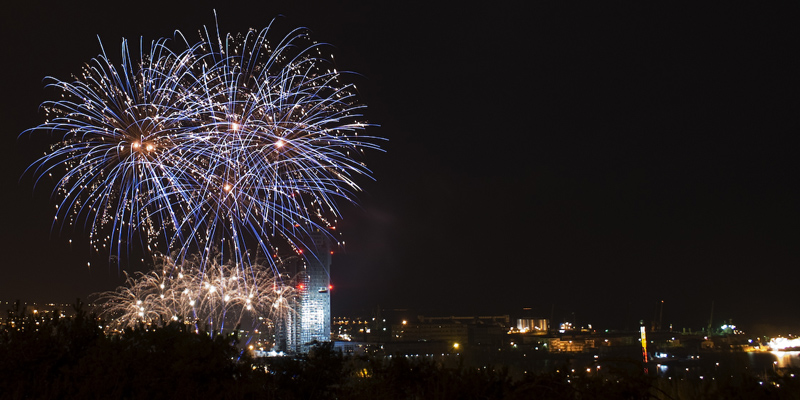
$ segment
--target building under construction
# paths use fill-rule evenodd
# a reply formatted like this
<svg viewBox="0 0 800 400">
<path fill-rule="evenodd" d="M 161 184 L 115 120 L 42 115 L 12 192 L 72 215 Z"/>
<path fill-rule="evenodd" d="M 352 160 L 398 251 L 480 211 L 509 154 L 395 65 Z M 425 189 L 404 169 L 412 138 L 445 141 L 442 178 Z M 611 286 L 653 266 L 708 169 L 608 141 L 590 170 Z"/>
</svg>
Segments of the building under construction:
<svg viewBox="0 0 800 400">
<path fill-rule="evenodd" d="M 330 283 L 330 272 L 332 248 L 330 239 L 325 232 L 318 231 L 310 235 L 309 248 L 303 249 L 303 256 L 285 264 L 286 273 L 294 279 L 294 285 L 298 294 L 290 303 L 291 312 L 287 313 L 276 325 L 275 350 L 290 353 L 307 353 L 312 343 L 330 341 L 331 332 Z"/>
</svg>

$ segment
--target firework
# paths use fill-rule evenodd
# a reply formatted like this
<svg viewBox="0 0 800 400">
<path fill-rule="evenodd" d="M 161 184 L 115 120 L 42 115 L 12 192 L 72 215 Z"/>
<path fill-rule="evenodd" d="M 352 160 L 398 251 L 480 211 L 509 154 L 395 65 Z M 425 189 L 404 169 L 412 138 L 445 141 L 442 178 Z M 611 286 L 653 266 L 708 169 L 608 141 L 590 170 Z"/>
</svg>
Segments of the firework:
<svg viewBox="0 0 800 400">
<path fill-rule="evenodd" d="M 94 59 L 72 83 L 51 78 L 50 86 L 60 92 L 62 99 L 43 104 L 51 119 L 30 131 L 53 131 L 61 140 L 30 168 L 38 180 L 56 174 L 55 193 L 60 200 L 55 217 L 56 223 L 86 225 L 95 251 L 107 250 L 118 257 L 139 238 L 148 251 L 178 251 L 178 259 L 197 252 L 201 260 L 209 260 L 212 247 L 219 246 L 239 265 L 248 265 L 248 249 L 254 247 L 267 254 L 276 254 L 276 242 L 285 242 L 297 249 L 303 247 L 308 233 L 333 226 L 339 216 L 337 201 L 355 201 L 353 194 L 360 190 L 353 178 L 371 172 L 353 157 L 365 148 L 379 149 L 372 137 L 358 136 L 366 127 L 355 90 L 322 54 L 325 47 L 310 40 L 305 29 L 296 29 L 275 43 L 269 40 L 271 29 L 238 34 L 212 35 L 205 29 L 200 41 L 180 51 L 171 51 L 164 39 L 153 42 L 149 52 L 134 62 L 124 41 L 122 62 L 118 67 L 103 54 Z"/>
<path fill-rule="evenodd" d="M 271 267 L 260 262 L 243 267 L 232 262 L 223 262 L 217 257 L 207 260 L 200 260 L 198 256 L 187 257 L 177 265 L 172 257 L 156 256 L 156 270 L 149 273 L 137 273 L 127 279 L 126 283 L 115 290 L 95 295 L 101 308 L 101 317 L 111 321 L 108 330 L 117 331 L 142 325 L 157 325 L 172 321 L 193 325 L 209 332 L 223 332 L 226 328 L 230 330 L 243 323 L 251 323 L 254 329 L 261 325 L 272 326 L 290 317 L 297 294 L 296 288 L 291 283 L 293 279 L 275 274 Z M 294 262 L 290 258 L 281 262 Z"/>
<path fill-rule="evenodd" d="M 152 43 L 150 52 L 135 65 L 129 54 L 127 42 L 122 42 L 123 61 L 118 67 L 103 53 L 85 66 L 80 77 L 69 83 L 50 77 L 48 86 L 61 93 L 62 100 L 46 102 L 42 105 L 49 119 L 32 131 L 52 131 L 61 139 L 47 153 L 30 167 L 37 177 L 37 183 L 45 177 L 59 175 L 53 194 L 60 199 L 54 221 L 70 225 L 83 221 L 87 227 L 91 244 L 98 252 L 101 248 L 118 249 L 144 231 L 148 246 L 160 235 L 171 238 L 175 229 L 185 219 L 189 188 L 195 185 L 192 175 L 184 171 L 185 161 L 179 156 L 182 143 L 192 140 L 186 131 L 189 110 L 180 81 L 190 70 L 191 48 L 184 54 L 175 54 L 167 48 L 163 39 Z"/>
<path fill-rule="evenodd" d="M 198 47 L 218 61 L 206 71 L 200 84 L 197 113 L 210 123 L 202 128 L 215 134 L 208 135 L 214 149 L 209 158 L 207 181 L 204 186 L 205 218 L 197 219 L 206 223 L 207 233 L 224 228 L 229 237 L 241 240 L 243 231 L 260 238 L 280 234 L 294 245 L 312 230 L 330 226 L 338 215 L 336 199 L 352 200 L 351 193 L 360 190 L 350 176 L 360 174 L 367 175 L 369 171 L 350 156 L 364 148 L 377 148 L 366 139 L 360 139 L 357 133 L 367 125 L 360 121 L 362 106 L 355 101 L 355 87 L 342 82 L 342 77 L 322 56 L 322 47 L 310 41 L 304 29 L 295 30 L 273 46 L 268 39 L 269 28 L 259 32 L 251 31 L 244 35 L 207 36 Z M 198 149 L 203 152 L 211 146 L 205 144 Z M 234 240 L 234 246 L 241 246 L 240 240 Z"/>
</svg>

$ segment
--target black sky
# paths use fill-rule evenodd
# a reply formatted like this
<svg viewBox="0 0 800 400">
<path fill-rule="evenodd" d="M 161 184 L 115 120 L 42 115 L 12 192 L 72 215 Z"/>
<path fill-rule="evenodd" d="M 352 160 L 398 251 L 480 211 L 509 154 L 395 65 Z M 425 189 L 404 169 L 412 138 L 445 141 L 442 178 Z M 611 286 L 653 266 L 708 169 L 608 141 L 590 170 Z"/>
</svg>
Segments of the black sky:
<svg viewBox="0 0 800 400">
<path fill-rule="evenodd" d="M 309 26 L 317 40 L 334 44 L 338 68 L 364 74 L 357 81 L 370 121 L 382 126 L 370 132 L 387 138 L 386 153 L 369 153 L 365 161 L 374 171 L 376 182 L 364 181 L 360 208 L 344 207 L 345 253 L 334 258 L 333 314 L 363 314 L 375 307 L 410 307 L 424 314 L 514 313 L 529 306 L 537 316 L 572 319 L 610 329 L 653 318 L 658 301 L 665 300 L 664 321 L 678 327 L 704 327 L 714 300 L 716 321 L 730 318 L 746 330 L 769 324 L 800 329 L 797 288 L 800 281 L 797 138 L 798 46 L 787 10 L 759 8 L 687 8 L 670 5 L 564 5 L 558 2 L 500 6 L 401 2 L 384 5 L 362 0 L 299 5 L 288 2 L 157 2 L 146 0 L 119 6 L 94 1 L 79 5 L 30 1 L 7 6 L 2 15 L 3 58 L 2 71 L 3 170 L 2 265 L 0 272 L 0 299 L 67 301 L 119 285 L 118 271 L 96 260 L 87 268 L 88 246 L 81 244 L 82 232 L 49 233 L 54 203 L 20 174 L 40 153 L 46 140 L 17 139 L 20 132 L 43 121 L 37 106 L 48 97 L 41 80 L 48 75 L 64 79 L 100 52 L 97 35 L 112 52 L 122 39 L 171 37 L 176 28 L 192 36 L 201 26 L 214 24 L 212 9 L 217 9 L 221 30 L 231 32 L 263 27 L 280 14 L 282 27 Z"/>
</svg>

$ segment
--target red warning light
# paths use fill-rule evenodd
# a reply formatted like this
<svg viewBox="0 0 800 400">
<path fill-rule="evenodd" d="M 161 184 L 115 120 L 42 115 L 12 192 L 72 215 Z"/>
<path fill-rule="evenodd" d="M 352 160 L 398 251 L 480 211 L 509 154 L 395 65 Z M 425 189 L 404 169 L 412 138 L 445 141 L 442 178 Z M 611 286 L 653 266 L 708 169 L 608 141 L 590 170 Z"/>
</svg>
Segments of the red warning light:
<svg viewBox="0 0 800 400">
<path fill-rule="evenodd" d="M 333 255 L 334 253 L 334 251 L 330 251 L 330 254 Z"/>
<path fill-rule="evenodd" d="M 331 290 L 333 289 L 333 285 L 331 284 L 330 284 L 328 289 Z"/>
<path fill-rule="evenodd" d="M 305 287 L 305 285 L 303 284 L 298 284 L 297 287 L 298 290 L 303 290 Z"/>
<path fill-rule="evenodd" d="M 298 254 L 303 254 L 303 250 L 302 249 L 298 249 Z"/>
</svg>

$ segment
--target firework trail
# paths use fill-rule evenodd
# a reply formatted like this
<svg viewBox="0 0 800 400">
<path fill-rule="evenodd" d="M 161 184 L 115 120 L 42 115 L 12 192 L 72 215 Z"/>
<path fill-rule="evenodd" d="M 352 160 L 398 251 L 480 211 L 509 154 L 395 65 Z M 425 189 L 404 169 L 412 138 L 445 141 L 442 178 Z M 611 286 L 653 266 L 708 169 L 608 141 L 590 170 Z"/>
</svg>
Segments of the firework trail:
<svg viewBox="0 0 800 400">
<path fill-rule="evenodd" d="M 369 175 L 369 171 L 351 156 L 365 148 L 377 148 L 370 138 L 357 135 L 368 125 L 360 121 L 362 105 L 355 100 L 355 87 L 342 82 L 341 76 L 322 55 L 322 46 L 311 41 L 304 29 L 297 29 L 273 45 L 269 39 L 270 27 L 260 31 L 251 30 L 245 34 L 211 34 L 205 29 L 202 41 L 196 45 L 205 58 L 196 74 L 201 77 L 191 89 L 193 112 L 205 122 L 194 130 L 199 139 L 185 148 L 187 157 L 201 161 L 205 173 L 197 180 L 202 182 L 187 231 L 193 243 L 183 249 L 196 248 L 205 253 L 221 238 L 240 262 L 246 263 L 245 251 L 253 238 L 263 253 L 275 254 L 274 243 L 276 236 L 296 249 L 303 247 L 308 233 L 332 226 L 339 214 L 335 200 L 354 201 L 353 193 L 360 190 L 351 177 L 358 175 Z"/>
<path fill-rule="evenodd" d="M 193 139 L 187 133 L 186 126 L 191 108 L 185 100 L 181 80 L 190 71 L 191 49 L 182 54 L 172 53 L 164 39 L 152 42 L 150 52 L 135 65 L 129 54 L 127 41 L 122 44 L 123 62 L 118 66 L 110 62 L 105 52 L 84 66 L 80 77 L 69 83 L 48 76 L 49 86 L 61 94 L 62 99 L 42 104 L 49 120 L 30 131 L 48 131 L 57 135 L 61 140 L 29 168 L 36 176 L 37 185 L 43 178 L 60 174 L 54 190 L 54 197 L 60 198 L 53 224 L 72 225 L 83 221 L 88 231 L 91 245 L 97 252 L 103 247 L 112 252 L 128 245 L 131 239 L 142 236 L 147 239 L 146 245 L 153 245 L 157 237 L 163 236 L 170 241 L 183 220 L 190 205 L 189 189 L 197 184 L 185 169 L 186 162 L 180 157 L 180 148 Z"/>
<path fill-rule="evenodd" d="M 143 325 L 157 325 L 172 321 L 193 325 L 200 330 L 223 333 L 226 328 L 231 330 L 243 323 L 251 323 L 254 330 L 262 325 L 272 327 L 289 317 L 298 292 L 289 277 L 276 275 L 271 267 L 258 263 L 244 268 L 232 262 L 221 262 L 219 257 L 201 261 L 198 256 L 187 257 L 177 265 L 172 257 L 156 256 L 156 270 L 149 273 L 136 273 L 128 278 L 124 286 L 96 295 L 96 302 L 100 304 L 100 316 L 111 322 L 106 330 L 114 332 Z M 291 257 L 280 262 L 295 262 Z"/>
<path fill-rule="evenodd" d="M 359 135 L 367 126 L 354 88 L 323 54 L 324 46 L 312 41 L 305 29 L 297 29 L 272 44 L 270 27 L 241 34 L 222 34 L 203 29 L 200 41 L 192 45 L 182 36 L 186 50 L 172 52 L 164 39 L 153 42 L 148 53 L 133 61 L 123 40 L 121 65 L 117 66 L 103 53 L 84 67 L 82 75 L 68 83 L 51 77 L 49 86 L 60 92 L 62 99 L 44 103 L 49 120 L 28 132 L 53 132 L 60 141 L 29 168 L 38 181 L 56 175 L 54 197 L 59 199 L 54 224 L 86 226 L 93 249 L 119 259 L 138 241 L 146 252 L 177 252 L 177 260 L 198 253 L 201 263 L 211 259 L 212 248 L 221 247 L 224 257 L 247 269 L 249 249 L 254 247 L 266 254 L 277 254 L 277 244 L 286 243 L 296 249 L 304 247 L 308 233 L 333 226 L 339 216 L 337 201 L 355 202 L 354 193 L 361 191 L 354 180 L 357 175 L 370 176 L 370 171 L 353 156 L 365 149 L 379 149 L 373 137 Z"/>
</svg>

